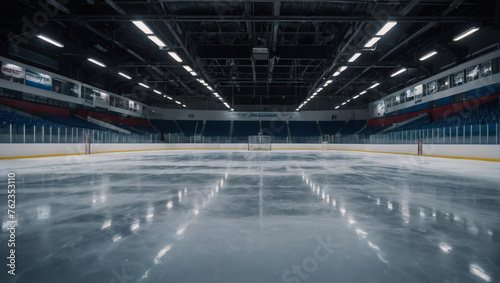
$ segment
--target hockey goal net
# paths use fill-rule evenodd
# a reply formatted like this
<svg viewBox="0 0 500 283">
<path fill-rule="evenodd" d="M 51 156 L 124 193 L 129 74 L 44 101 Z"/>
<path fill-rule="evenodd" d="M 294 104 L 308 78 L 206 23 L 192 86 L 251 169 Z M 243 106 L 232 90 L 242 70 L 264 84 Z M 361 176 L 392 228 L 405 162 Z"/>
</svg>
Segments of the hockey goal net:
<svg viewBox="0 0 500 283">
<path fill-rule="evenodd" d="M 248 139 L 248 150 L 270 150 L 272 149 L 271 136 L 267 136 L 260 135 L 256 136 L 249 136 Z"/>
<path fill-rule="evenodd" d="M 85 153 L 86 155 L 91 154 L 91 138 L 90 134 L 84 134 L 84 139 Z"/>
</svg>

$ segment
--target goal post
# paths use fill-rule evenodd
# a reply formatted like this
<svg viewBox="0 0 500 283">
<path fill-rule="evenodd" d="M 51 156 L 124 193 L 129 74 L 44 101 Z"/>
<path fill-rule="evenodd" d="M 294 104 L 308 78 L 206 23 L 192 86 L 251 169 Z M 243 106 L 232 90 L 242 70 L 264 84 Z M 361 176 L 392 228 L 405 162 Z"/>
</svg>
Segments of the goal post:
<svg viewBox="0 0 500 283">
<path fill-rule="evenodd" d="M 91 138 L 90 134 L 84 134 L 84 138 L 85 154 L 87 155 L 91 154 Z"/>
<path fill-rule="evenodd" d="M 248 150 L 270 150 L 272 149 L 271 136 L 257 135 L 253 135 L 255 136 L 249 136 L 248 139 Z"/>
</svg>

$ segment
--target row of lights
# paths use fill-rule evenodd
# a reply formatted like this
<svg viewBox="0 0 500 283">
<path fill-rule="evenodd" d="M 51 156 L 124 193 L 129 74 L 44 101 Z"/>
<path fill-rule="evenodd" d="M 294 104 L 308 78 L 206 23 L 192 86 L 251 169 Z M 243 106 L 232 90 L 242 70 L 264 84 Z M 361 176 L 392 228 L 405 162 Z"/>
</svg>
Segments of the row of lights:
<svg viewBox="0 0 500 283">
<path fill-rule="evenodd" d="M 146 24 L 141 21 L 132 21 L 135 25 L 145 33 L 148 37 L 162 49 L 167 46 L 159 39 L 155 36 L 151 30 Z M 222 99 L 222 97 L 215 92 L 211 86 L 202 79 L 196 78 L 198 82 L 202 84 L 211 92 L 218 98 L 222 101 L 225 106 L 232 111 L 234 111 L 229 105 L 229 104 Z M 183 68 L 188 72 L 194 77 L 196 77 L 199 75 L 188 65 L 183 65 Z M 168 53 L 173 59 L 179 63 L 181 63 L 184 61 L 174 52 L 169 51 Z M 180 104 L 177 100 L 176 103 Z M 185 107 L 185 105 L 182 106 Z"/>
<path fill-rule="evenodd" d="M 474 33 L 480 29 L 477 27 L 471 27 L 471 28 L 464 32 L 458 35 L 453 38 L 453 41 L 458 41 Z M 370 89 L 374 88 L 380 84 L 376 83 L 366 90 L 363 91 L 359 94 L 344 102 L 340 105 L 336 106 L 335 109 L 337 109 L 341 106 L 342 106 L 364 94 Z M 427 53 L 421 57 L 420 56 L 419 61 L 424 61 L 428 59 L 437 54 L 437 51 L 434 50 Z M 395 72 L 390 75 L 391 78 L 396 76 L 407 71 L 407 68 L 401 68 Z"/>
<path fill-rule="evenodd" d="M 148 38 L 156 44 L 161 48 L 167 47 L 157 36 L 156 37 L 150 28 L 145 24 L 141 21 L 132 21 L 134 25 L 135 25 L 148 36 Z M 65 45 L 43 34 L 39 34 L 37 37 L 57 47 L 61 48 Z M 106 64 L 94 58 L 87 58 L 88 61 L 103 68 L 107 68 Z M 174 52 L 167 52 L 171 57 L 178 62 L 183 62 L 181 58 Z M 118 72 L 119 75 L 129 80 L 133 79 L 131 76 L 123 72 Z M 157 90 L 152 90 L 158 94 L 163 95 L 164 98 L 168 98 L 169 100 L 173 100 L 173 98 L 164 94 Z M 198 75 L 190 69 L 189 66 L 182 66 L 187 70 L 194 76 Z M 150 89 L 150 87 L 143 83 L 139 83 L 139 85 L 145 88 Z M 175 103 L 182 105 L 185 109 L 187 106 L 176 100 Z"/>
<path fill-rule="evenodd" d="M 368 90 L 375 88 L 381 84 L 377 82 L 375 83 L 367 89 L 354 96 L 350 99 L 347 100 L 340 105 L 336 106 L 335 109 L 338 109 L 339 107 L 344 105 L 348 103 L 352 100 L 354 100 L 363 95 L 367 93 Z"/>
<path fill-rule="evenodd" d="M 154 33 L 144 22 L 140 21 L 131 21 L 137 27 L 144 33 L 146 34 L 149 39 L 153 42 L 161 49 L 165 48 L 166 44 L 154 34 Z M 182 105 L 182 107 L 187 108 L 187 106 L 179 101 L 175 100 L 171 97 L 155 89 L 152 91 L 163 96 L 163 97 L 173 101 L 177 104 Z M 178 54 L 170 50 L 168 53 L 176 62 L 181 63 L 184 61 L 178 56 Z M 198 76 L 188 65 L 184 65 L 183 68 L 190 72 L 194 76 Z M 139 85 L 150 90 L 149 86 L 143 83 L 139 83 Z M 131 77 L 125 74 L 119 73 L 121 75 L 126 78 L 131 79 Z"/>
<path fill-rule="evenodd" d="M 232 111 L 234 111 L 234 109 L 230 107 L 230 105 L 216 92 L 214 90 L 211 86 L 202 79 L 197 79 L 198 82 L 205 86 L 208 90 L 212 92 L 212 94 L 224 104 L 224 106 Z"/>
<path fill-rule="evenodd" d="M 370 48 L 378 42 L 381 38 L 383 36 L 397 24 L 397 22 L 391 21 L 385 24 L 376 34 L 376 35 L 367 42 L 364 46 L 366 48 Z M 315 92 L 300 105 L 295 111 L 299 111 L 303 107 L 311 100 L 322 90 L 333 81 L 329 78 L 322 86 L 315 90 Z M 347 66 L 340 66 L 331 77 L 336 77 L 340 75 L 343 71 L 347 69 Z M 355 61 L 362 55 L 358 52 L 351 56 L 348 60 L 349 64 Z M 357 94 L 356 98 L 360 96 Z M 349 101 L 349 100 L 343 104 L 343 105 Z M 336 109 L 339 107 L 337 105 Z"/>
<path fill-rule="evenodd" d="M 381 38 L 383 36 L 397 24 L 397 22 L 391 21 L 385 24 L 364 46 L 366 48 L 370 48 L 378 42 Z M 304 106 L 312 99 L 325 87 L 333 81 L 328 79 L 323 86 L 319 88 L 296 109 L 297 112 Z M 471 28 L 453 38 L 453 41 L 458 41 L 474 33 L 480 29 L 477 27 L 471 27 Z M 420 61 L 424 61 L 437 54 L 437 51 L 433 50 L 419 58 Z M 332 76 L 335 77 L 340 75 L 348 66 L 340 66 L 335 72 Z M 362 54 L 358 52 L 351 56 L 348 62 L 351 63 L 358 59 Z M 406 71 L 406 68 L 402 68 L 390 75 L 394 77 Z M 367 91 L 366 89 L 359 94 L 351 98 L 353 100 L 366 93 Z M 351 101 L 351 99 L 349 99 L 340 105 L 335 107 L 336 110 L 341 106 Z M 369 90 L 379 85 L 379 83 L 376 83 L 367 89 Z"/>
</svg>

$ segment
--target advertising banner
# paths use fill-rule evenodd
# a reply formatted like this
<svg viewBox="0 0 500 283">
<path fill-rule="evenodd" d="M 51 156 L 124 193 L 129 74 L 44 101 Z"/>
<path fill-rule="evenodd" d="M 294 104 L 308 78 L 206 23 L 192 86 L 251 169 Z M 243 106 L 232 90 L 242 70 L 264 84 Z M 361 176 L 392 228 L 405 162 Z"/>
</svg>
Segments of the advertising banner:
<svg viewBox="0 0 500 283">
<path fill-rule="evenodd" d="M 14 82 L 20 83 L 24 83 L 25 73 L 24 68 L 21 67 L 13 64 L 7 63 L 2 63 L 2 68 L 1 77 L 2 79 L 7 80 Z"/>
<path fill-rule="evenodd" d="M 52 89 L 52 77 L 48 75 L 41 73 L 35 72 L 30 70 L 26 70 L 26 85 L 27 85 L 47 90 L 51 91 Z"/>
</svg>

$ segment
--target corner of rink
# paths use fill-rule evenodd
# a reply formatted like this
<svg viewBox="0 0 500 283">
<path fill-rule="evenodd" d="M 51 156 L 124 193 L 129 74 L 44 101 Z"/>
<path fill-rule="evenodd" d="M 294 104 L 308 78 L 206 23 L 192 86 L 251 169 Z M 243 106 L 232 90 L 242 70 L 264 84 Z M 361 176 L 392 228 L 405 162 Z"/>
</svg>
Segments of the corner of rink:
<svg viewBox="0 0 500 283">
<path fill-rule="evenodd" d="M 248 150 L 247 143 L 158 143 L 146 144 L 140 143 L 134 144 L 96 143 L 92 145 L 91 154 L 167 150 Z M 423 144 L 423 156 L 433 157 L 478 160 L 496 162 L 500 162 L 500 145 L 495 144 L 489 145 L 467 144 Z M 78 155 L 84 155 L 86 150 L 84 143 L 35 144 L 14 143 L 10 144 L 3 144 L 0 148 L 0 159 L 10 159 L 44 157 L 55 156 Z M 271 150 L 325 150 L 352 151 L 378 153 L 406 155 L 417 155 L 418 151 L 418 144 L 326 144 L 276 143 Z"/>
</svg>

